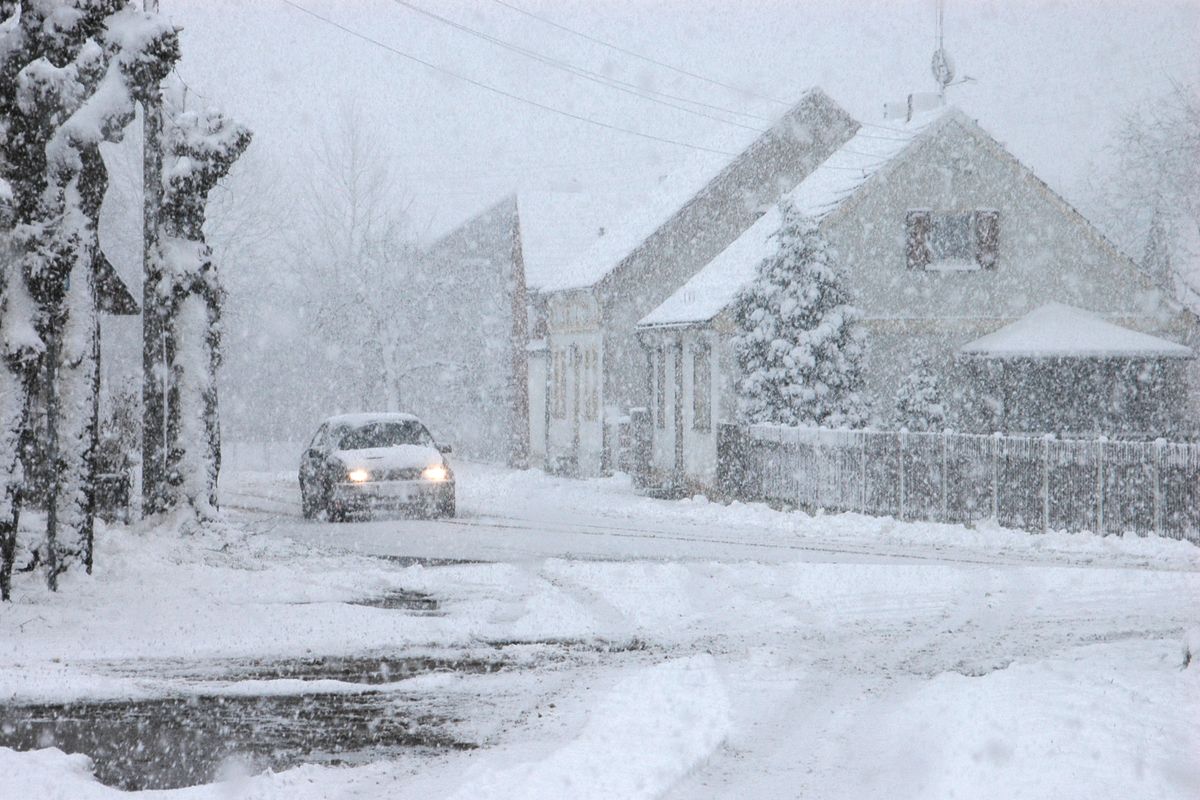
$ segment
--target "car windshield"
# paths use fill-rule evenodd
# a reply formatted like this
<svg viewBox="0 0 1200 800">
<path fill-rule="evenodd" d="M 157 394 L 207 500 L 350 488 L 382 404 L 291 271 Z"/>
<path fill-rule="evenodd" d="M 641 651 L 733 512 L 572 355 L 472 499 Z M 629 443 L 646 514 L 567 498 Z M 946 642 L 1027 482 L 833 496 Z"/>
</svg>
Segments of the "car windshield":
<svg viewBox="0 0 1200 800">
<path fill-rule="evenodd" d="M 353 428 L 334 432 L 334 440 L 337 444 L 337 449 L 350 450 L 391 447 L 401 445 L 432 445 L 432 439 L 422 424 L 415 421 L 382 421 L 369 423 Z"/>
</svg>

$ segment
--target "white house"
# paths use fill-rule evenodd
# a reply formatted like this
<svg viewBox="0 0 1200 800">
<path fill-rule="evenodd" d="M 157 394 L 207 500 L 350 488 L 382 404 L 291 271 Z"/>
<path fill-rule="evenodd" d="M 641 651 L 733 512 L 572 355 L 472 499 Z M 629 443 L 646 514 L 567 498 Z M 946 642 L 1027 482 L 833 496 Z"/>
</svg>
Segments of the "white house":
<svg viewBox="0 0 1200 800">
<path fill-rule="evenodd" d="M 537 292 L 567 263 L 600 237 L 606 212 L 593 196 L 570 192 L 527 192 L 508 196 L 455 227 L 426 249 L 420 282 L 397 301 L 414 304 L 427 324 L 413 334 L 421 339 L 424 356 L 404 365 L 404 407 L 420 415 L 438 434 L 470 456 L 517 465 L 541 461 L 544 448 L 545 375 L 541 326 L 531 308 L 537 308 Z"/>
<path fill-rule="evenodd" d="M 853 134 L 858 124 L 820 90 L 811 90 L 783 117 L 716 170 L 708 157 L 664 179 L 653 196 L 634 205 L 580 256 L 562 268 L 543 288 L 539 307 L 545 327 L 546 416 L 530 420 L 533 441 L 546 439 L 546 466 L 584 475 L 594 475 L 608 468 L 613 447 L 612 424 L 626 416 L 632 406 L 644 404 L 649 365 L 634 333 L 639 319 L 662 302 L 752 224 Z M 534 398 L 540 388 L 531 369 L 530 409 L 539 405 Z"/>
<path fill-rule="evenodd" d="M 896 387 L 917 352 L 928 354 L 944 375 L 952 369 L 959 348 L 1008 324 L 1050 300 L 1089 310 L 1111 323 L 1195 346 L 1197 335 L 1195 317 L 1185 312 L 1079 214 L 961 111 L 947 107 L 881 126 L 863 127 L 787 195 L 800 211 L 819 220 L 822 231 L 839 254 L 842 273 L 864 315 L 869 337 L 866 371 L 866 395 L 878 417 L 887 416 Z M 715 474 L 717 425 L 736 420 L 732 301 L 773 248 L 772 235 L 780 226 L 779 208 L 772 208 L 666 299 L 641 317 L 636 329 L 653 374 L 644 394 L 654 419 L 653 466 L 661 476 L 685 477 L 701 485 L 711 482 Z"/>
</svg>

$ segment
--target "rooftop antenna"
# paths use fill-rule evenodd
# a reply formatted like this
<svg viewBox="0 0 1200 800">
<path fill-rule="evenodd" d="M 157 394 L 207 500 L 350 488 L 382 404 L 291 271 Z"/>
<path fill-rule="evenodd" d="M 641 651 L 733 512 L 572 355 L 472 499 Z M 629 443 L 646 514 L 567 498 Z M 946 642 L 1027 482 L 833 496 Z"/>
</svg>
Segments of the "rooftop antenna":
<svg viewBox="0 0 1200 800">
<path fill-rule="evenodd" d="M 931 64 L 931 69 L 933 76 L 939 87 L 939 96 L 944 105 L 945 99 L 945 90 L 953 82 L 955 75 L 954 64 L 944 47 L 944 12 L 945 0 L 936 0 L 936 47 Z"/>
</svg>

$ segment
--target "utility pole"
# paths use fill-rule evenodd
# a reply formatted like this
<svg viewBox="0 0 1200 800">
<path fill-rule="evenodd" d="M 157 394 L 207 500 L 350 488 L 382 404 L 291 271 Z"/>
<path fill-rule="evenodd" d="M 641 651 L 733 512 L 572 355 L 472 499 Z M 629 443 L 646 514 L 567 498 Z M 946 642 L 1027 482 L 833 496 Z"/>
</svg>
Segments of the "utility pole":
<svg viewBox="0 0 1200 800">
<path fill-rule="evenodd" d="M 156 255 L 162 190 L 161 115 L 161 93 L 156 94 L 143 103 L 144 138 L 143 149 L 144 204 L 143 209 L 143 258 L 144 272 L 142 305 L 143 327 L 143 365 L 142 498 L 143 516 L 162 512 L 166 505 L 166 461 L 164 384 L 166 379 L 165 327 L 160 296 L 162 277 Z M 144 0 L 144 11 L 158 13 L 159 0 Z"/>
</svg>

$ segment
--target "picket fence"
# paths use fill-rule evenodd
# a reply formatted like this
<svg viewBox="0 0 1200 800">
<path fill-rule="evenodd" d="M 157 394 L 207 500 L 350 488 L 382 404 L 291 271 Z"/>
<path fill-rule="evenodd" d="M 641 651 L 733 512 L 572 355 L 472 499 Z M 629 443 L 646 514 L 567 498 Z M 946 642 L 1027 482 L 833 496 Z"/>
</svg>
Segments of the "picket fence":
<svg viewBox="0 0 1200 800">
<path fill-rule="evenodd" d="M 727 495 L 789 503 L 805 508 L 894 516 L 900 519 L 970 524 L 979 519 L 994 519 L 1004 526 L 1034 531 L 1060 530 L 1161 535 L 1200 543 L 1200 444 L 1142 441 L 1081 440 L 1023 436 L 811 429 L 764 425 L 744 427 L 726 425 L 719 431 L 718 478 Z"/>
</svg>

